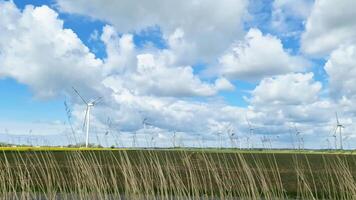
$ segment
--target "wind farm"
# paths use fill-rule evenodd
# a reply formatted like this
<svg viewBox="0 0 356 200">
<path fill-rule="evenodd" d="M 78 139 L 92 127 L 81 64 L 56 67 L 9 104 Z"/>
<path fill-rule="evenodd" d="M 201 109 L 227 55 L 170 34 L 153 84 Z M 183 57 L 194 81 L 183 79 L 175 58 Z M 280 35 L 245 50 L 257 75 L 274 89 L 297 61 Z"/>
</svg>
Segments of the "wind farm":
<svg viewBox="0 0 356 200">
<path fill-rule="evenodd" d="M 79 199 L 94 198 L 106 198 L 110 199 L 125 198 L 139 199 L 152 198 L 168 199 L 177 197 L 186 199 L 197 198 L 212 198 L 227 199 L 245 197 L 249 199 L 257 199 L 262 198 L 269 199 L 282 198 L 351 199 L 355 190 L 351 187 L 353 184 L 349 178 L 354 176 L 356 170 L 355 159 L 356 150 L 342 148 L 346 138 L 335 141 L 335 148 L 331 148 L 330 139 L 326 148 L 314 149 L 305 147 L 302 133 L 295 124 L 292 136 L 295 140 L 292 148 L 282 148 L 274 147 L 273 143 L 279 140 L 279 136 L 257 135 L 256 125 L 246 118 L 247 124 L 246 130 L 248 137 L 243 138 L 243 133 L 236 133 L 232 124 L 227 124 L 219 131 L 211 135 L 218 143 L 214 146 L 208 146 L 204 141 L 197 145 L 187 146 L 182 144 L 190 141 L 178 142 L 179 131 L 173 130 L 165 143 L 172 145 L 164 146 L 157 146 L 156 141 L 160 138 L 150 132 L 156 126 L 145 116 L 142 121 L 143 132 L 133 132 L 129 138 L 132 142 L 131 146 L 123 145 L 120 136 L 105 141 L 105 137 L 112 135 L 111 131 L 111 120 L 107 119 L 108 128 L 96 135 L 101 140 L 88 140 L 95 135 L 89 128 L 90 120 L 90 110 L 99 100 L 87 101 L 74 89 L 86 107 L 84 118 L 83 133 L 72 141 L 84 141 L 82 143 L 58 146 L 42 143 L 35 139 L 35 133 L 30 129 L 28 136 L 33 139 L 28 138 L 16 143 L 4 143 L 0 149 L 4 153 L 0 156 L 2 168 L 0 178 L 4 179 L 11 173 L 11 182 L 4 188 L 0 189 L 0 193 L 6 198 L 44 198 L 49 199 L 58 197 Z M 343 127 L 336 113 L 336 126 L 332 129 L 333 137 Z M 30 181 L 25 183 L 21 176 L 28 176 Z M 207 182 L 211 185 L 208 189 L 204 186 Z M 66 174 L 68 169 L 71 174 L 70 178 Z M 48 180 L 43 174 L 53 177 Z M 199 142 L 198 135 L 196 139 L 188 138 Z M 334 175 L 342 173 L 337 179 Z M 323 187 L 315 187 L 315 183 Z M 169 186 L 161 183 L 168 182 Z M 63 175 L 67 179 L 60 179 Z M 22 165 L 23 167 L 10 168 Z M 260 143 L 256 138 L 260 137 Z M 324 173 L 329 174 L 326 178 Z M 20 163 L 29 163 L 24 165 Z"/>
<path fill-rule="evenodd" d="M 0 0 L 0 200 L 189 200 L 352 200 L 356 199 L 356 15 L 354 0 L 333 1 L 329 0 L 273 0 L 267 1 L 245 0 L 196 0 L 192 1 L 92 0 Z"/>
</svg>

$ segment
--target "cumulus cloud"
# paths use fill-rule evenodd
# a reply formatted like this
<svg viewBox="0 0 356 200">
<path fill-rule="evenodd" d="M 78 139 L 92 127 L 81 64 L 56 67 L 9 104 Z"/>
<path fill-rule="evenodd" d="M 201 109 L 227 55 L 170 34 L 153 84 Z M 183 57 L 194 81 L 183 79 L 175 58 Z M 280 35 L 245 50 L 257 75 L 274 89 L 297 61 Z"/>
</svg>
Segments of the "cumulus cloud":
<svg viewBox="0 0 356 200">
<path fill-rule="evenodd" d="M 303 71 L 306 66 L 309 65 L 307 61 L 301 57 L 292 55 L 287 51 L 283 47 L 281 40 L 271 35 L 263 35 L 259 29 L 250 29 L 246 35 L 244 40 L 233 45 L 230 50 L 223 55 L 219 60 L 220 65 L 219 73 L 224 75 L 232 79 L 254 80 L 258 80 L 264 77 L 274 75 L 288 73 L 288 72 Z"/>
<path fill-rule="evenodd" d="M 321 83 L 314 80 L 312 73 L 290 73 L 292 74 L 280 75 L 270 78 L 264 78 L 259 84 L 251 93 L 251 98 L 247 100 L 250 102 L 248 115 L 250 120 L 254 122 L 256 128 L 256 132 L 260 132 L 260 134 L 268 133 L 281 136 L 282 138 L 289 134 L 294 134 L 295 125 L 309 142 L 315 141 L 314 145 L 310 143 L 308 145 L 314 146 L 323 142 L 320 138 L 328 138 L 335 124 L 335 119 L 334 112 L 338 105 L 327 98 L 321 98 L 320 92 L 322 88 Z M 287 141 L 291 142 L 291 137 L 289 136 Z"/>
<path fill-rule="evenodd" d="M 110 0 L 104 3 L 98 0 L 85 1 L 83 0 L 76 1 L 64 0 L 59 0 L 58 3 L 61 9 L 67 12 L 81 14 L 113 24 L 120 33 L 144 30 L 145 28 L 158 25 L 163 33 L 163 37 L 167 39 L 175 32 L 175 37 L 181 37 L 183 32 L 186 40 L 185 45 L 179 47 L 179 50 L 183 48 L 188 51 L 195 54 L 194 59 L 213 60 L 216 56 L 227 48 L 231 42 L 242 35 L 242 20 L 245 14 L 248 2 L 245 0 L 223 0 L 218 2 L 213 0 L 205 1 L 198 0 L 194 1 L 163 1 L 157 0 L 145 2 L 135 0 L 125 1 Z M 180 60 L 185 60 L 187 59 L 184 55 Z"/>
<path fill-rule="evenodd" d="M 230 90 L 234 88 L 228 80 L 221 78 L 217 79 L 214 84 L 201 81 L 199 77 L 195 75 L 192 67 L 178 65 L 174 62 L 176 55 L 174 49 L 166 49 L 162 50 L 156 49 L 152 49 L 140 51 L 136 50 L 132 40 L 132 35 L 127 34 L 119 36 L 113 27 L 109 26 L 105 26 L 101 38 L 107 47 L 108 55 L 104 62 L 104 69 L 107 75 L 108 80 L 117 86 L 124 88 L 129 88 L 130 90 L 142 95 L 173 96 L 178 97 L 201 96 L 211 96 L 215 95 L 221 90 Z M 180 46 L 180 41 L 170 41 L 176 46 Z"/>
<path fill-rule="evenodd" d="M 56 96 L 73 85 L 80 85 L 85 90 L 96 90 L 92 85 L 96 85 L 100 80 L 101 73 L 100 68 L 102 61 L 96 58 L 82 42 L 72 30 L 63 28 L 63 21 L 58 18 L 58 14 L 47 6 L 36 7 L 28 6 L 21 12 L 12 2 L 0 2 L 1 11 L 0 16 L 0 76 L 6 76 L 11 77 L 22 83 L 29 85 L 37 97 L 42 98 L 47 98 Z"/>
<path fill-rule="evenodd" d="M 264 105 L 265 104 L 280 104 L 297 105 L 308 104 L 314 102 L 318 99 L 321 88 L 321 83 L 314 81 L 312 73 L 303 74 L 299 73 L 292 74 L 280 75 L 275 77 L 263 79 L 260 83 L 252 92 L 253 99 L 252 97 L 251 103 Z"/>
<path fill-rule="evenodd" d="M 302 36 L 302 49 L 305 53 L 316 56 L 324 56 L 328 55 L 331 51 L 341 45 L 350 43 L 355 42 L 356 34 L 356 14 L 353 9 L 356 5 L 356 2 L 352 0 L 336 1 L 321 0 L 317 0 L 314 5 L 312 9 L 311 13 L 307 20 L 305 28 L 306 29 Z"/>
<path fill-rule="evenodd" d="M 340 97 L 344 96 L 350 98 L 356 98 L 356 91 L 355 87 L 356 83 L 355 77 L 356 77 L 356 45 L 344 45 L 339 48 L 333 51 L 330 56 L 324 67 L 328 75 L 329 79 L 330 93 L 335 97 Z"/>
<path fill-rule="evenodd" d="M 100 36 L 101 41 L 105 44 L 107 56 L 104 60 L 104 71 L 105 75 L 115 74 L 118 73 L 122 73 L 126 71 L 131 71 L 135 70 L 134 66 L 135 66 L 136 54 L 135 50 L 135 46 L 133 42 L 133 36 L 130 34 L 125 34 L 120 37 L 117 33 L 115 29 L 111 26 L 107 25 L 103 27 L 101 38 Z"/>
<path fill-rule="evenodd" d="M 119 75 L 118 79 L 130 88 L 137 88 L 138 92 L 169 96 L 208 96 L 215 95 L 218 91 L 214 84 L 203 83 L 193 72 L 191 66 L 172 66 L 170 59 L 174 54 L 169 50 L 165 50 L 156 54 L 141 54 L 136 50 L 132 40 L 132 35 L 126 34 L 119 36 L 112 26 L 104 26 L 101 38 L 105 45 L 108 57 L 103 60 L 96 58 L 71 29 L 64 29 L 62 20 L 58 19 L 58 13 L 46 6 L 36 7 L 28 6 L 21 12 L 12 2 L 5 2 L 0 4 L 6 12 L 2 12 L 1 22 L 0 57 L 0 75 L 11 77 L 22 83 L 28 84 L 38 98 L 50 98 L 64 93 L 69 94 L 72 86 L 79 87 L 85 93 L 98 95 L 102 85 L 101 81 L 110 76 Z M 180 45 L 177 40 L 174 45 Z"/>
</svg>

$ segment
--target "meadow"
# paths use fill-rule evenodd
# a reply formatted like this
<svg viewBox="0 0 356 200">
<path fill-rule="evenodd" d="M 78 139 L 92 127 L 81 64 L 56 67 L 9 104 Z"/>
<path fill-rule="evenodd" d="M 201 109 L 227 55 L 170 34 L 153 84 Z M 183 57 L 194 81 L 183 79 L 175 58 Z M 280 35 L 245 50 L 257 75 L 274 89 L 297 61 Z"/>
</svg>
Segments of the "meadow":
<svg viewBox="0 0 356 200">
<path fill-rule="evenodd" d="M 65 148 L 3 147 L 0 157 L 0 193 L 1 199 L 355 199 L 356 195 L 356 157 L 352 152 L 336 153 L 321 152 L 283 151 L 271 150 L 255 151 L 228 149 L 224 150 L 214 149 L 150 149 L 93 149 Z"/>
</svg>

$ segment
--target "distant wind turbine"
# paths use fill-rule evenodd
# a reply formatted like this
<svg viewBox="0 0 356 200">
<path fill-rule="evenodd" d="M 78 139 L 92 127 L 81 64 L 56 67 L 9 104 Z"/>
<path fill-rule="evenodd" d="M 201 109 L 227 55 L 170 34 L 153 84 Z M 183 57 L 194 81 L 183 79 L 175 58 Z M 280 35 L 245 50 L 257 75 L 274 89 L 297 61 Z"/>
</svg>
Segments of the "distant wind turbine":
<svg viewBox="0 0 356 200">
<path fill-rule="evenodd" d="M 236 139 L 236 134 L 232 126 L 230 125 L 231 126 L 227 127 L 227 131 L 226 131 L 230 140 L 231 146 L 233 149 L 236 145 L 236 144 L 234 140 Z"/>
<path fill-rule="evenodd" d="M 253 136 L 255 130 L 252 126 L 248 118 L 247 117 L 246 115 L 245 119 L 246 117 L 246 121 L 248 125 L 249 130 L 249 134 L 246 138 L 248 147 L 249 150 L 250 148 L 250 137 L 252 137 L 252 134 Z"/>
<path fill-rule="evenodd" d="M 335 132 L 332 136 L 334 139 L 334 148 L 336 151 L 337 147 L 337 136 Z"/>
<path fill-rule="evenodd" d="M 153 124 L 149 123 L 147 118 L 145 117 L 142 122 L 144 130 L 146 130 L 147 126 L 153 126 Z M 156 135 L 152 134 L 150 140 L 150 144 L 148 144 L 152 147 L 155 147 L 155 136 Z"/>
<path fill-rule="evenodd" d="M 173 139 L 173 148 L 177 147 L 176 146 L 176 130 L 173 130 L 173 137 L 172 135 Z"/>
<path fill-rule="evenodd" d="M 344 125 L 341 124 L 339 120 L 337 112 L 335 112 L 336 120 L 336 125 L 334 133 L 334 134 L 336 138 L 337 132 L 338 130 L 339 132 L 339 136 L 340 148 L 342 151 L 343 147 L 342 132 L 342 128 L 345 128 Z"/>
<path fill-rule="evenodd" d="M 298 144 L 298 149 L 300 150 L 302 147 L 302 143 L 303 145 L 304 147 L 304 140 L 302 136 L 301 137 L 301 133 L 297 128 L 295 124 L 294 126 L 295 132 Z"/>
<path fill-rule="evenodd" d="M 103 97 L 99 97 L 92 101 L 86 101 L 74 87 L 72 87 L 75 92 L 81 99 L 86 106 L 85 117 L 84 116 L 83 130 L 86 125 L 86 147 L 88 147 L 89 143 L 89 139 L 90 121 L 90 112 L 93 106 L 94 107 L 102 98 Z"/>
<path fill-rule="evenodd" d="M 269 141 L 268 140 L 266 136 L 262 136 L 261 138 L 262 148 L 265 149 L 267 149 L 265 147 L 265 143 Z"/>
<path fill-rule="evenodd" d="M 222 148 L 222 136 L 223 132 L 220 130 L 219 130 L 215 133 L 219 138 L 219 144 L 220 142 L 219 147 L 220 148 Z"/>
<path fill-rule="evenodd" d="M 137 140 L 136 142 L 137 138 L 137 133 L 138 132 L 134 131 L 132 137 L 132 147 L 135 148 L 136 146 Z"/>
</svg>

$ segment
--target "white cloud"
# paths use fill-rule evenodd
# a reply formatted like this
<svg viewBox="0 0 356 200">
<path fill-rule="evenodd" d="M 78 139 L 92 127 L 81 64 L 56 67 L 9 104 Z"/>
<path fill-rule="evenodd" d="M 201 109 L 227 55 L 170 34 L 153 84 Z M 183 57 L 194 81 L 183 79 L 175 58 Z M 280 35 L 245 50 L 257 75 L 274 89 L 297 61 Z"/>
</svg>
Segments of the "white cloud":
<svg viewBox="0 0 356 200">
<path fill-rule="evenodd" d="M 258 80 L 264 77 L 274 75 L 288 73 L 288 72 L 303 71 L 308 64 L 308 62 L 299 56 L 294 56 L 289 53 L 283 47 L 281 40 L 271 35 L 263 35 L 259 29 L 250 29 L 246 35 L 244 40 L 233 45 L 229 51 L 222 56 L 219 60 L 220 66 L 219 73 L 224 75 L 232 79 L 254 80 Z"/>
<path fill-rule="evenodd" d="M 100 73 L 101 60 L 97 59 L 81 41 L 73 31 L 69 29 L 63 29 L 63 21 L 58 19 L 58 14 L 46 6 L 37 7 L 27 6 L 22 12 L 16 8 L 12 2 L 2 2 L 0 5 L 2 11 L 0 15 L 0 76 L 8 76 L 13 78 L 22 83 L 29 85 L 37 97 L 46 98 L 56 96 L 72 86 L 79 85 L 86 90 L 91 90 L 96 89 L 89 84 L 95 84 L 100 81 L 101 71 Z"/>
<path fill-rule="evenodd" d="M 295 133 L 294 126 L 298 128 L 305 140 L 307 148 L 313 147 L 317 148 L 321 146 L 326 138 L 331 136 L 330 133 L 334 125 L 334 118 L 335 104 L 328 100 L 320 98 L 321 84 L 313 79 L 313 73 L 307 73 L 306 74 L 296 73 L 292 74 L 280 75 L 270 78 L 264 78 L 259 84 L 251 93 L 251 98 L 248 99 L 249 103 L 247 115 L 253 125 L 257 136 L 262 137 L 264 134 L 270 137 L 277 136 L 279 137 L 278 141 L 282 144 L 292 147 L 292 140 L 291 135 Z"/>
<path fill-rule="evenodd" d="M 139 90 L 144 90 L 141 92 L 165 96 L 211 96 L 217 93 L 213 85 L 211 85 L 204 83 L 197 77 L 193 74 L 193 70 L 190 66 L 182 67 L 173 67 L 165 66 L 165 63 L 159 63 L 161 62 L 156 60 L 152 54 L 141 54 L 137 55 L 138 63 L 138 74 L 135 74 L 133 78 L 137 85 Z"/>
<path fill-rule="evenodd" d="M 115 29 L 111 26 L 107 25 L 103 27 L 103 32 L 100 38 L 103 42 L 105 44 L 107 56 L 104 60 L 104 69 L 105 75 L 120 73 L 127 71 L 131 71 L 135 70 L 134 65 L 135 67 L 135 62 L 136 58 L 135 53 L 135 46 L 133 42 L 133 36 L 130 34 L 125 34 L 120 37 L 117 33 Z"/>
<path fill-rule="evenodd" d="M 186 44 L 187 50 L 195 54 L 195 59 L 212 60 L 229 46 L 234 40 L 242 35 L 242 19 L 246 12 L 246 8 L 248 3 L 246 0 L 228 0 L 216 1 L 212 0 L 176 1 L 164 1 L 156 0 L 144 2 L 137 0 L 124 1 L 112 0 L 104 2 L 97 0 L 92 0 L 88 1 L 84 0 L 73 1 L 67 0 L 57 0 L 61 9 L 68 12 L 81 14 L 105 21 L 113 24 L 118 31 L 122 33 L 142 30 L 148 27 L 158 25 L 161 29 L 166 40 L 174 33 L 178 34 L 177 29 L 182 31 L 186 40 Z M 179 60 L 186 60 L 185 56 Z"/>
<path fill-rule="evenodd" d="M 268 105 L 278 104 L 283 105 L 285 104 L 290 105 L 299 105 L 308 104 L 314 102 L 318 99 L 321 88 L 321 83 L 313 81 L 313 74 L 309 73 L 305 74 L 298 73 L 292 74 L 281 75 L 271 78 L 267 78 L 263 79 L 260 83 L 252 92 L 251 104 Z"/>
<path fill-rule="evenodd" d="M 347 44 L 351 42 L 355 42 L 356 34 L 356 13 L 353 11 L 356 6 L 356 1 L 350 0 L 337 1 L 321 0 L 317 0 L 314 5 L 310 15 L 307 20 L 305 30 L 302 37 L 302 50 L 306 53 L 316 56 L 325 56 L 329 54 L 332 50 L 338 47 L 343 44 Z"/>
<path fill-rule="evenodd" d="M 232 90 L 232 84 L 222 78 L 216 80 L 216 84 L 212 84 L 201 81 L 199 77 L 195 75 L 192 67 L 176 65 L 174 61 L 176 57 L 176 53 L 174 49 L 167 49 L 163 50 L 153 49 L 143 50 L 144 52 L 136 50 L 132 40 L 132 35 L 124 35 L 120 37 L 116 33 L 114 28 L 109 26 L 105 26 L 101 38 L 107 47 L 108 55 L 104 62 L 104 68 L 106 73 L 111 81 L 123 88 L 129 88 L 130 90 L 142 95 L 173 96 L 177 97 L 198 96 L 211 96 L 215 95 L 221 90 Z M 179 46 L 181 41 L 178 39 L 172 39 L 173 46 Z M 179 38 L 181 33 L 174 33 L 175 37 Z"/>
<path fill-rule="evenodd" d="M 337 49 L 332 52 L 329 58 L 324 67 L 328 75 L 329 79 L 329 89 L 331 93 L 334 97 L 340 97 L 344 96 L 350 98 L 356 98 L 356 87 L 355 89 L 356 82 L 356 78 L 355 80 L 356 74 L 356 45 L 344 45 Z"/>
<path fill-rule="evenodd" d="M 46 6 L 38 7 L 27 6 L 23 12 L 19 11 L 12 2 L 1 4 L 7 12 L 2 18 L 3 22 L 0 42 L 1 48 L 0 75 L 11 77 L 22 83 L 29 85 L 37 97 L 44 98 L 54 97 L 60 94 L 72 93 L 71 86 L 79 87 L 84 94 L 97 95 L 102 86 L 100 82 L 108 76 L 117 75 L 119 80 L 124 83 L 124 86 L 146 94 L 169 96 L 211 96 L 217 94 L 219 88 L 212 84 L 205 83 L 193 74 L 193 69 L 189 66 L 171 66 L 175 55 L 172 51 L 168 49 L 152 54 L 141 54 L 136 50 L 132 40 L 132 35 L 126 34 L 119 36 L 115 30 L 109 26 L 104 27 L 101 39 L 106 46 L 107 58 L 103 60 L 97 59 L 81 41 L 72 30 L 63 28 L 63 23 L 56 12 Z M 152 68 L 150 70 L 142 69 L 148 66 Z M 175 41 L 175 46 L 179 45 L 179 41 Z M 152 61 L 143 58 L 148 57 Z"/>
<path fill-rule="evenodd" d="M 227 90 L 231 91 L 235 89 L 235 86 L 225 78 L 221 77 L 221 78 L 216 79 L 215 84 L 216 89 L 219 90 Z"/>
</svg>

